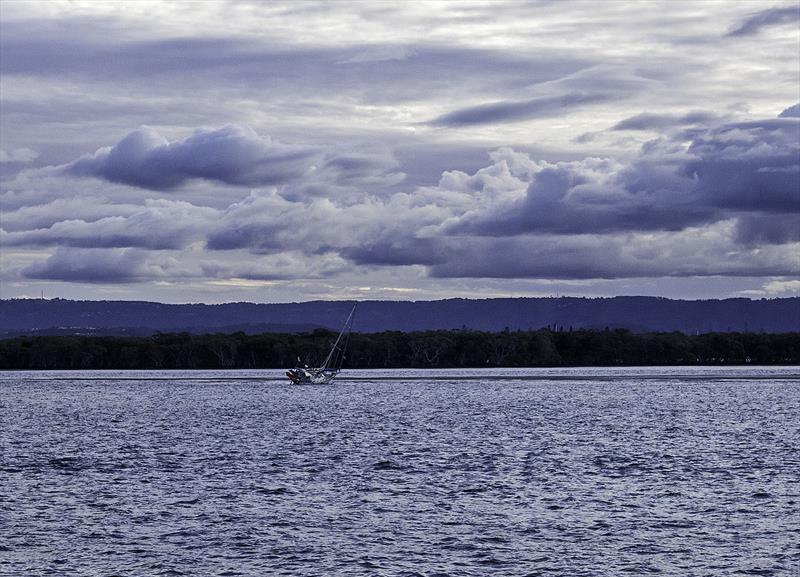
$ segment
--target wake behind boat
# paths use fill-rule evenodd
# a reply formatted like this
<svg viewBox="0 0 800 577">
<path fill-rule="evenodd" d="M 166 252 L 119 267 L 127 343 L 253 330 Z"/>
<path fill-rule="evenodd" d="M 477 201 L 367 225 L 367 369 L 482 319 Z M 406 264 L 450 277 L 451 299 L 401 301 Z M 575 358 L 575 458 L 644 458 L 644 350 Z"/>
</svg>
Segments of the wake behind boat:
<svg viewBox="0 0 800 577">
<path fill-rule="evenodd" d="M 298 366 L 285 372 L 294 385 L 310 384 L 330 384 L 340 371 L 345 358 L 345 354 L 349 340 L 356 305 L 354 305 L 328 355 L 320 367 L 310 368 L 306 365 L 300 367 L 298 361 Z"/>
</svg>

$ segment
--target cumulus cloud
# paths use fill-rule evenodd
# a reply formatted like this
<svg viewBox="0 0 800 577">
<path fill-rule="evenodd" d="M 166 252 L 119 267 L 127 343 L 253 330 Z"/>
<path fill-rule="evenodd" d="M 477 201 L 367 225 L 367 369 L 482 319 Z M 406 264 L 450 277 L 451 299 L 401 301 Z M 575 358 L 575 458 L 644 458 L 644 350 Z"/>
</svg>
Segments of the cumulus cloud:
<svg viewBox="0 0 800 577">
<path fill-rule="evenodd" d="M 447 224 L 450 233 L 498 236 L 532 233 L 586 234 L 622 231 L 677 230 L 704 222 L 710 223 L 731 217 L 733 212 L 795 214 L 800 211 L 800 122 L 792 117 L 731 124 L 699 131 L 688 149 L 679 142 L 666 139 L 652 141 L 644 147 L 640 156 L 630 163 L 591 158 L 570 162 L 540 163 L 523 178 L 517 191 L 473 209 Z M 784 218 L 783 234 L 777 229 L 770 238 L 791 240 L 794 215 Z M 755 222 L 743 219 L 741 238 L 758 238 Z"/>
<path fill-rule="evenodd" d="M 787 131 L 793 120 L 766 121 L 707 128 L 690 146 L 668 139 L 653 141 L 631 162 L 594 158 L 552 164 L 504 147 L 491 154 L 491 164 L 471 174 L 459 171 L 445 171 L 437 186 L 418 188 L 413 195 L 397 193 L 386 199 L 374 198 L 343 207 L 323 198 L 301 203 L 275 194 L 253 194 L 223 212 L 217 229 L 209 236 L 208 247 L 214 250 L 246 250 L 273 255 L 299 247 L 309 255 L 336 254 L 357 265 L 390 267 L 416 265 L 427 267 L 433 276 L 552 278 L 605 278 L 658 275 L 669 276 L 773 274 L 792 274 L 798 270 L 790 254 L 798 239 L 796 192 L 799 172 L 794 170 L 797 143 Z M 729 182 L 728 173 L 749 184 L 774 172 L 789 179 L 770 181 L 770 191 L 751 197 L 746 185 L 735 187 Z M 720 169 L 719 162 L 736 164 Z"/>
<path fill-rule="evenodd" d="M 383 238 L 408 237 L 422 231 L 427 226 L 436 226 L 451 214 L 450 209 L 427 203 L 417 204 L 418 199 L 404 193 L 396 193 L 387 200 L 368 198 L 357 204 L 339 206 L 327 199 L 319 198 L 304 202 L 292 201 L 274 193 L 253 192 L 241 202 L 232 205 L 220 215 L 218 225 L 209 233 L 207 247 L 213 250 L 230 250 L 244 248 L 260 253 L 299 249 L 311 254 L 340 250 L 367 242 L 380 242 Z"/>
<path fill-rule="evenodd" d="M 232 202 L 228 200 L 212 208 L 172 197 L 116 203 L 95 195 L 96 206 L 81 207 L 81 199 L 64 199 L 11 211 L 1 239 L 5 247 L 58 247 L 48 260 L 27 267 L 24 277 L 84 282 L 128 282 L 180 275 L 209 279 L 277 280 L 332 277 L 356 271 L 414 266 L 434 277 L 601 279 L 653 276 L 752 275 L 784 276 L 798 273 L 800 154 L 797 134 L 800 118 L 785 117 L 699 128 L 688 144 L 665 124 L 666 135 L 648 142 L 638 156 L 628 161 L 594 157 L 552 163 L 506 147 L 493 151 L 488 165 L 473 172 L 445 170 L 437 184 L 396 192 L 379 189 L 399 169 L 390 151 L 378 147 L 316 152 L 313 167 L 283 186 L 255 188 Z M 169 149 L 175 144 L 156 139 L 142 150 Z M 180 272 L 179 263 L 190 251 L 193 270 Z"/>
<path fill-rule="evenodd" d="M 228 126 L 218 129 L 200 129 L 185 139 L 170 143 L 154 129 L 144 126 L 129 134 L 113 147 L 102 148 L 63 167 L 65 173 L 77 176 L 93 176 L 134 186 L 157 190 L 173 189 L 192 179 L 210 180 L 235 185 L 261 186 L 279 184 L 299 178 L 313 165 L 314 158 L 319 156 L 319 151 L 309 147 L 288 145 L 257 134 L 252 129 L 236 126 Z"/>
<path fill-rule="evenodd" d="M 756 13 L 748 17 L 736 27 L 730 31 L 727 35 L 732 37 L 741 36 L 754 35 L 766 27 L 800 22 L 800 6 L 794 5 L 795 6 L 778 7 L 765 10 Z"/>
<path fill-rule="evenodd" d="M 617 3 L 598 26 L 587 25 L 585 3 L 512 2 L 503 5 L 462 3 L 310 6 L 200 3 L 189 13 L 164 2 L 137 13 L 118 9 L 107 19 L 89 4 L 75 3 L 54 12 L 47 3 L 5 3 L 0 48 L 3 83 L 0 162 L 3 276 L 10 295 L 39 292 L 18 273 L 36 258 L 45 258 L 26 273 L 54 279 L 150 279 L 164 283 L 191 276 L 185 298 L 196 298 L 213 283 L 290 279 L 298 298 L 331 296 L 361 283 L 448 287 L 512 290 L 511 278 L 579 277 L 587 288 L 597 276 L 784 273 L 796 264 L 798 103 L 786 109 L 779 118 L 742 123 L 751 111 L 775 110 L 797 102 L 796 4 L 696 3 L 690 16 L 665 4 L 646 11 L 635 3 Z M 502 278 L 504 282 L 424 280 L 426 275 Z M 153 285 L 127 291 L 157 298 L 165 294 Z M 100 295 L 106 289 L 72 287 L 73 294 Z M 320 279 L 315 293 L 300 278 Z M 726 281 L 706 278 L 704 286 L 722 286 Z"/>
<path fill-rule="evenodd" d="M 467 213 L 447 225 L 450 234 L 474 234 L 488 236 L 509 236 L 534 232 L 542 233 L 579 234 L 611 232 L 625 230 L 674 230 L 709 218 L 709 209 L 697 205 L 687 194 L 687 178 L 676 174 L 667 166 L 646 163 L 630 166 L 608 159 L 589 158 L 581 161 L 553 163 L 541 163 L 539 169 L 521 191 Z"/>
<path fill-rule="evenodd" d="M 286 196 L 345 196 L 355 187 L 383 188 L 399 183 L 405 177 L 391 151 L 385 146 L 337 148 L 285 144 L 241 126 L 228 126 L 218 129 L 198 129 L 190 137 L 170 142 L 152 128 L 144 126 L 130 133 L 114 146 L 104 148 L 57 168 L 55 172 L 75 176 L 89 176 L 136 187 L 159 191 L 171 191 L 193 180 L 209 181 L 238 186 L 285 186 Z"/>
</svg>

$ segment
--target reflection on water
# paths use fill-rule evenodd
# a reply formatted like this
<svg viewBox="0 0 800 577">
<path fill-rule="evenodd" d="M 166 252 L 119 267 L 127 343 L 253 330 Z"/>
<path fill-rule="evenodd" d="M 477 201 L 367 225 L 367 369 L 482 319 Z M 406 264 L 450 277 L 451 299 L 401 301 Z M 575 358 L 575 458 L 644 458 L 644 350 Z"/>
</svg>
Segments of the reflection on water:
<svg viewBox="0 0 800 577">
<path fill-rule="evenodd" d="M 795 368 L 650 368 L 630 369 L 443 371 L 352 371 L 331 387 L 295 387 L 284 384 L 279 371 L 164 373 L 136 372 L 50 373 L 3 373 L 0 377 L 0 575 L 644 575 L 797 575 L 800 557 L 800 378 Z"/>
</svg>

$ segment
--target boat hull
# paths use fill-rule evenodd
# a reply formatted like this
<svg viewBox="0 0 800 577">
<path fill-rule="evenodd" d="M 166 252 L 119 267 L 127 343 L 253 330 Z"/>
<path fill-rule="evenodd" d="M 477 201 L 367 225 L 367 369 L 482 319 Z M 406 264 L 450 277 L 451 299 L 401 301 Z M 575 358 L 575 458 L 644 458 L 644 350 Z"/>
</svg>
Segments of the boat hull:
<svg viewBox="0 0 800 577">
<path fill-rule="evenodd" d="M 286 371 L 286 375 L 294 385 L 308 385 L 327 384 L 331 383 L 338 373 L 338 371 L 322 371 L 314 369 L 297 368 Z"/>
</svg>

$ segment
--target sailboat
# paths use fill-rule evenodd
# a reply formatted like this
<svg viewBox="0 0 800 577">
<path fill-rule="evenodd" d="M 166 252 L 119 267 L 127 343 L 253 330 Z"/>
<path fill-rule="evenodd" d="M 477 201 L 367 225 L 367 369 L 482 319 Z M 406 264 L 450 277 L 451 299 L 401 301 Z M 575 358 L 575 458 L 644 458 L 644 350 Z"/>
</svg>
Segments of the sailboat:
<svg viewBox="0 0 800 577">
<path fill-rule="evenodd" d="M 352 326 L 356 305 L 354 305 L 325 360 L 320 367 L 310 368 L 306 365 L 301 367 L 298 360 L 298 366 L 285 372 L 287 376 L 294 385 L 312 384 L 330 384 L 341 370 Z"/>
</svg>

